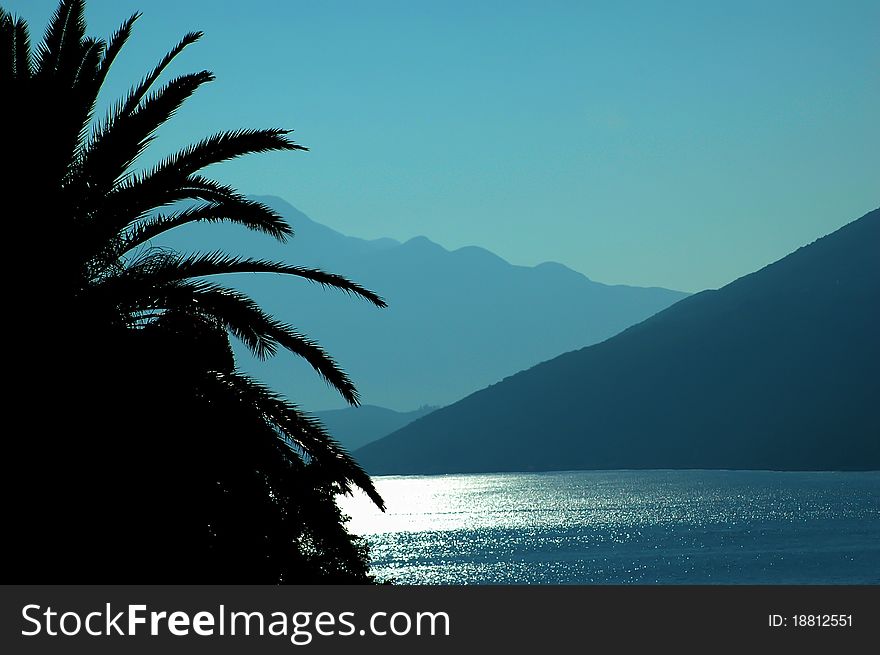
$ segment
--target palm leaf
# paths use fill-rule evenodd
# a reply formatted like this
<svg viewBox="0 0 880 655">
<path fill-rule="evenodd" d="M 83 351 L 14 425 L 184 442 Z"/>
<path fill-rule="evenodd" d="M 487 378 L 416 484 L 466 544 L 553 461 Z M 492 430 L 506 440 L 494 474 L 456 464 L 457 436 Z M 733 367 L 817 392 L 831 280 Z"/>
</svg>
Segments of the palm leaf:
<svg viewBox="0 0 880 655">
<path fill-rule="evenodd" d="M 193 174 L 205 166 L 249 154 L 273 151 L 307 150 L 287 138 L 288 130 L 265 130 L 244 130 L 218 134 L 204 140 L 163 161 L 150 172 L 125 181 L 106 197 L 92 217 L 97 227 L 99 238 L 105 239 L 121 231 L 156 208 L 187 199 L 200 199 L 216 202 L 223 201 L 240 205 L 252 205 L 245 210 L 247 215 L 254 215 L 253 203 L 229 188 Z M 256 210 L 263 214 L 260 223 L 269 229 L 257 227 L 279 239 L 291 233 L 279 225 L 277 218 L 267 221 L 266 211 Z"/>
<path fill-rule="evenodd" d="M 168 65 L 188 46 L 197 41 L 203 36 L 203 32 L 189 32 L 183 38 L 170 52 L 166 54 L 157 66 L 135 87 L 130 91 L 124 103 L 120 112 L 121 116 L 130 115 L 136 111 L 151 87 L 156 81 Z"/>
<path fill-rule="evenodd" d="M 70 8 L 65 25 L 60 49 L 57 58 L 55 75 L 59 82 L 66 85 L 72 85 L 82 58 L 86 39 L 85 8 L 83 0 L 70 2 Z"/>
<path fill-rule="evenodd" d="M 123 254 L 172 229 L 189 223 L 227 221 L 239 224 L 253 230 L 265 233 L 283 242 L 293 234 L 293 230 L 279 214 L 264 204 L 242 198 L 236 198 L 231 200 L 227 200 L 194 206 L 172 214 L 155 216 L 131 228 L 123 235 L 119 253 Z"/>
<path fill-rule="evenodd" d="M 15 23 L 11 15 L 0 7 L 0 82 L 7 83 L 7 81 L 16 78 L 16 36 Z"/>
<path fill-rule="evenodd" d="M 75 71 L 73 83 L 80 93 L 86 96 L 84 99 L 86 103 L 91 104 L 97 98 L 93 97 L 88 97 L 96 80 L 96 76 L 106 45 L 103 41 L 90 38 L 86 38 L 83 42 L 82 53 L 81 59 Z"/>
<path fill-rule="evenodd" d="M 91 121 L 99 90 L 99 84 L 96 78 L 101 59 L 104 55 L 106 44 L 102 41 L 89 38 L 83 40 L 81 61 L 75 72 L 75 77 L 73 83 L 74 92 L 71 99 L 70 116 L 72 136 L 78 146 L 75 161 L 79 160 L 79 151 L 87 133 Z"/>
<path fill-rule="evenodd" d="M 342 446 L 325 431 L 319 421 L 302 413 L 299 408 L 250 378 L 239 373 L 216 373 L 208 379 L 216 382 L 217 386 L 224 387 L 249 407 L 256 408 L 262 415 L 265 421 L 277 429 L 285 443 L 295 452 L 298 448 L 311 458 L 312 464 L 340 485 L 342 493 L 351 493 L 351 483 L 362 489 L 380 509 L 385 510 L 384 501 L 378 493 L 369 476 L 345 450 Z"/>
<path fill-rule="evenodd" d="M 387 307 L 386 302 L 376 294 L 342 276 L 315 269 L 262 260 L 229 256 L 221 252 L 215 252 L 205 255 L 180 255 L 162 256 L 147 255 L 129 265 L 123 275 L 145 276 L 154 284 L 158 285 L 173 281 L 207 276 L 240 273 L 272 273 L 300 277 L 323 286 L 337 289 L 365 299 L 379 307 Z"/>
<path fill-rule="evenodd" d="M 0 80 L 5 81 L 13 79 L 28 79 L 31 75 L 31 68 L 29 34 L 27 23 L 21 18 L 16 19 L 0 7 L 0 61 Z"/>
<path fill-rule="evenodd" d="M 84 152 L 82 169 L 85 179 L 95 187 L 98 194 L 106 194 L 125 173 L 152 140 L 157 129 L 168 120 L 201 85 L 215 78 L 208 70 L 180 76 L 146 99 L 133 114 L 115 113 L 96 133 Z"/>
<path fill-rule="evenodd" d="M 15 39 L 15 45 L 14 62 L 15 74 L 18 79 L 29 79 L 32 73 L 31 63 L 29 31 L 27 24 L 23 19 L 19 18 L 15 23 L 14 27 Z"/>
<path fill-rule="evenodd" d="M 172 169 L 166 169 L 163 174 L 157 175 L 150 173 L 132 176 L 118 184 L 104 198 L 92 215 L 95 223 L 103 226 L 102 233 L 109 235 L 111 231 L 121 232 L 139 220 L 146 219 L 156 210 L 183 201 L 200 201 L 216 203 L 248 204 L 249 200 L 231 187 L 198 175 L 180 175 Z"/>
<path fill-rule="evenodd" d="M 124 22 L 110 38 L 106 47 L 104 56 L 102 60 L 96 76 L 96 80 L 98 87 L 102 86 L 108 72 L 112 64 L 131 34 L 133 26 L 137 19 L 141 16 L 140 12 L 137 12 Z"/>
<path fill-rule="evenodd" d="M 349 377 L 320 345 L 299 332 L 294 328 L 269 316 L 250 298 L 241 292 L 202 281 L 172 284 L 158 288 L 150 286 L 131 309 L 140 312 L 160 312 L 169 308 L 194 314 L 207 316 L 225 326 L 232 334 L 243 342 L 258 358 L 263 359 L 275 355 L 279 346 L 302 358 L 349 403 L 355 406 L 359 404 L 358 394 L 355 386 Z"/>
<path fill-rule="evenodd" d="M 248 154 L 261 153 L 273 151 L 308 150 L 288 139 L 289 130 L 267 129 L 265 130 L 242 130 L 222 133 L 214 135 L 188 147 L 184 150 L 165 160 L 154 169 L 151 175 L 155 178 L 189 176 L 207 166 L 236 158 Z"/>
<path fill-rule="evenodd" d="M 37 52 L 36 75 L 42 78 L 51 77 L 68 73 L 64 79 L 72 79 L 72 74 L 80 53 L 80 44 L 85 35 L 84 4 L 83 0 L 61 0 L 50 21 L 44 39 Z"/>
</svg>

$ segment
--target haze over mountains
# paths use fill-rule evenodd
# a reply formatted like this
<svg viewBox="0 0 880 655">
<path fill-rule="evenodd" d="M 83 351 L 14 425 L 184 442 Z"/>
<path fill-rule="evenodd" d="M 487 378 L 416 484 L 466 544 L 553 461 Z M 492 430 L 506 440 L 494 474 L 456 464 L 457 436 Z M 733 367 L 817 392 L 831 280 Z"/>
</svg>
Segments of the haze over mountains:
<svg viewBox="0 0 880 655">
<path fill-rule="evenodd" d="M 554 358 L 475 393 L 355 452 L 356 457 L 371 474 L 597 469 L 684 468 L 859 470 L 880 469 L 880 210 L 876 210 L 753 274 L 749 274 L 718 290 L 695 294 L 607 341 Z"/>
<path fill-rule="evenodd" d="M 262 275 L 238 275 L 230 282 L 250 294 L 269 311 L 322 344 L 354 379 L 364 403 L 404 411 L 427 405 L 445 405 L 487 385 L 551 357 L 602 340 L 676 302 L 687 294 L 667 289 L 602 285 L 560 264 L 547 263 L 534 267 L 514 266 L 483 248 L 466 247 L 451 252 L 422 236 L 403 243 L 390 239 L 366 240 L 345 236 L 312 220 L 278 197 L 257 197 L 283 214 L 294 227 L 295 237 L 285 245 L 230 225 L 212 225 L 208 231 L 190 225 L 177 231 L 173 242 L 184 249 L 205 251 L 216 248 L 316 267 L 345 275 L 384 296 L 390 307 L 382 311 L 354 298 L 301 281 Z M 345 404 L 299 359 L 286 355 L 258 363 L 240 346 L 236 351 L 242 366 L 310 412 L 341 407 Z"/>
<path fill-rule="evenodd" d="M 358 407 L 349 407 L 340 409 L 323 411 L 315 413 L 329 433 L 348 450 L 352 451 L 389 434 L 438 408 L 429 405 L 409 412 L 398 412 L 385 408 L 368 405 L 362 405 Z"/>
</svg>

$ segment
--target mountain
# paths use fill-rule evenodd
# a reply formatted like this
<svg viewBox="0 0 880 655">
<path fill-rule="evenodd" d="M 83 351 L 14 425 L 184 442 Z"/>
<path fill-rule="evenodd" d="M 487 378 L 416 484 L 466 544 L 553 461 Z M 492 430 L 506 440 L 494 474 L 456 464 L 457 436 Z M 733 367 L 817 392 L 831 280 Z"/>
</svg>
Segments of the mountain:
<svg viewBox="0 0 880 655">
<path fill-rule="evenodd" d="M 322 423 L 332 436 L 350 451 L 390 434 L 417 419 L 437 409 L 437 407 L 427 406 L 408 412 L 400 412 L 380 407 L 368 405 L 318 412 L 314 414 Z"/>
<path fill-rule="evenodd" d="M 828 236 L 718 290 L 695 294 L 605 342 L 559 356 L 471 395 L 357 451 L 355 455 L 371 474 L 597 469 L 696 468 L 807 470 L 880 470 L 880 210 L 875 210 Z"/>
<path fill-rule="evenodd" d="M 171 244 L 186 250 L 208 251 L 218 249 L 316 267 L 347 276 L 384 295 L 390 306 L 382 311 L 354 298 L 301 281 L 262 275 L 239 275 L 229 282 L 254 296 L 266 309 L 322 344 L 346 370 L 358 386 L 363 402 L 399 410 L 451 403 L 476 390 L 558 354 L 602 340 L 674 303 L 686 295 L 672 290 L 603 285 L 559 264 L 548 263 L 533 267 L 515 266 L 483 248 L 467 247 L 450 251 L 422 236 L 401 243 L 392 239 L 365 240 L 346 236 L 312 220 L 278 197 L 256 197 L 288 218 L 296 233 L 286 245 L 233 225 L 189 226 L 175 230 Z M 302 360 L 286 355 L 258 363 L 242 347 L 235 349 L 241 366 L 306 409 L 341 407 L 345 405 Z"/>
</svg>

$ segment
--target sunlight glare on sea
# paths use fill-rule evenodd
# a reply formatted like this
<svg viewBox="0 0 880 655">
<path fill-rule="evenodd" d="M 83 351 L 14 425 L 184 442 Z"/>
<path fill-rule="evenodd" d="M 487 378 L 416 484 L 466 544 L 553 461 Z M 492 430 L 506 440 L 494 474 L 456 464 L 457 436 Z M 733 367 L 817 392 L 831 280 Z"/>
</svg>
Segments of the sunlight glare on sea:
<svg viewBox="0 0 880 655">
<path fill-rule="evenodd" d="M 578 471 L 568 472 L 376 477 L 375 482 L 389 509 L 383 515 L 363 494 L 339 499 L 343 511 L 352 517 L 348 529 L 370 541 L 375 575 L 407 584 L 736 583 L 880 583 L 880 473 L 721 471 Z"/>
</svg>

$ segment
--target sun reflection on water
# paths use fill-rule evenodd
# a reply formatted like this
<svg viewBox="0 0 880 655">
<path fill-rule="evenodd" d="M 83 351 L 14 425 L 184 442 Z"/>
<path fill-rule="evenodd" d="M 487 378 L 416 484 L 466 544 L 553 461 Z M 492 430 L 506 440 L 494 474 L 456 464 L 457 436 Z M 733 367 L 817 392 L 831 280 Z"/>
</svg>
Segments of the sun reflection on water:
<svg viewBox="0 0 880 655">
<path fill-rule="evenodd" d="M 376 477 L 375 482 L 389 509 L 383 514 L 362 494 L 338 499 L 341 509 L 352 517 L 348 529 L 369 539 L 376 574 L 418 584 L 624 582 L 880 582 L 880 473 L 793 473 L 725 471 L 604 471 Z"/>
</svg>

